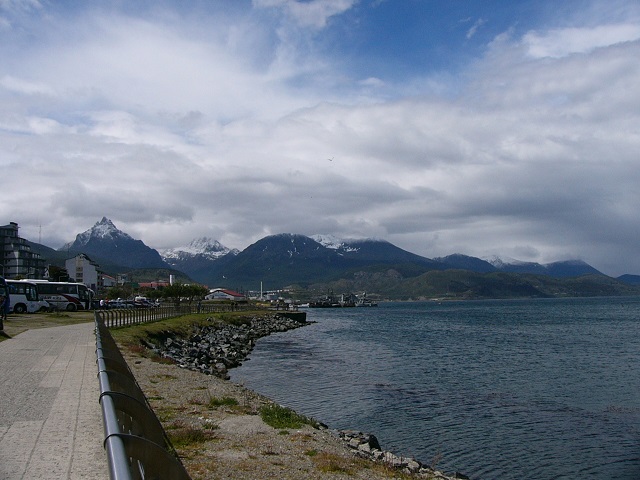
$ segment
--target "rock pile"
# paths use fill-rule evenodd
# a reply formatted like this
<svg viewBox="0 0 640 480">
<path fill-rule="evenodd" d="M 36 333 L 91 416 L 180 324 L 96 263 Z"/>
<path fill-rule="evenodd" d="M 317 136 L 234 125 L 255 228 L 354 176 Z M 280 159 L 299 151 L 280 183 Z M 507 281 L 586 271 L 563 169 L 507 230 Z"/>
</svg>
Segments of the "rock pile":
<svg viewBox="0 0 640 480">
<path fill-rule="evenodd" d="M 448 476 L 441 472 L 427 466 L 412 458 L 399 456 L 387 451 L 383 451 L 375 435 L 353 430 L 339 430 L 338 435 L 354 452 L 358 456 L 389 465 L 393 468 L 411 474 L 426 478 L 443 480 L 462 479 L 470 479 L 465 475 L 457 472 L 452 476 Z"/>
<path fill-rule="evenodd" d="M 247 357 L 255 345 L 256 340 L 272 333 L 285 331 L 301 327 L 309 324 L 305 319 L 291 318 L 278 314 L 263 314 L 254 316 L 244 323 L 234 324 L 223 323 L 210 318 L 211 325 L 200 327 L 187 338 L 170 335 L 156 340 L 157 343 L 146 341 L 146 346 L 163 357 L 172 359 L 181 367 L 220 377 L 229 380 L 228 369 L 239 366 Z"/>
</svg>

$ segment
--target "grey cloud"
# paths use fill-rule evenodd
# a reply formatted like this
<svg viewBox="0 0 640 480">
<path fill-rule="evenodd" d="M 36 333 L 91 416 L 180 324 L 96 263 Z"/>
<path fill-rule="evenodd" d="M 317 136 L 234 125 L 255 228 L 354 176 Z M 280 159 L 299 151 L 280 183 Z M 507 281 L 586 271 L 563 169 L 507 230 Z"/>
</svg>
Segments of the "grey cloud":
<svg viewBox="0 0 640 480">
<path fill-rule="evenodd" d="M 0 162 L 17 180 L 5 184 L 0 216 L 24 224 L 25 232 L 41 222 L 48 238 L 66 238 L 87 229 L 104 215 L 151 246 L 168 247 L 187 243 L 193 238 L 211 233 L 230 247 L 243 248 L 265 234 L 287 232 L 383 237 L 425 257 L 459 252 L 478 255 L 501 253 L 530 260 L 551 261 L 567 255 L 577 255 L 609 273 L 640 273 L 635 251 L 640 225 L 637 210 L 640 93 L 639 40 L 542 60 L 528 56 L 524 40 L 502 34 L 446 95 L 434 98 L 431 78 L 408 80 L 411 97 L 367 97 L 373 91 L 353 81 L 353 90 L 337 94 L 318 81 L 291 89 L 290 82 L 318 69 L 327 79 L 343 74 L 316 57 L 301 65 L 273 50 L 263 64 L 247 53 L 246 43 L 228 53 L 229 37 L 212 38 L 202 34 L 184 35 L 184 27 L 166 32 L 155 18 L 114 25 L 105 16 L 91 24 L 100 26 L 95 37 L 77 45 L 60 37 L 54 49 L 41 45 L 24 50 L 0 68 Z M 118 52 L 132 46 L 131 25 L 139 26 L 136 48 L 119 57 Z M 616 251 L 629 256 L 630 262 L 615 262 Z M 32 211 L 53 212 L 46 219 Z M 546 35 L 546 43 L 563 37 Z"/>
</svg>

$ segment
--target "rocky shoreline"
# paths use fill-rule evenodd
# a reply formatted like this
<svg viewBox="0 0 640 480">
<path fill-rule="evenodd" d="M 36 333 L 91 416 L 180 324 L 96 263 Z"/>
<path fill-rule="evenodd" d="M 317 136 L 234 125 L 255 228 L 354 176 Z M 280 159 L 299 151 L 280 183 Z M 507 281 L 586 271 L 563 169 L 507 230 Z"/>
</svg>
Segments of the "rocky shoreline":
<svg viewBox="0 0 640 480">
<path fill-rule="evenodd" d="M 253 315 L 245 322 L 234 324 L 225 323 L 212 318 L 208 319 L 211 325 L 199 326 L 189 338 L 182 338 L 171 335 L 158 338 L 156 343 L 147 340 L 146 346 L 162 357 L 169 358 L 181 367 L 229 380 L 228 369 L 240 366 L 254 347 L 258 339 L 277 332 L 283 332 L 309 325 L 302 315 L 290 317 L 280 314 L 274 313 L 262 315 Z"/>
<path fill-rule="evenodd" d="M 301 315 L 289 317 L 279 313 L 254 315 L 245 322 L 235 323 L 225 323 L 210 317 L 210 325 L 200 326 L 187 338 L 182 338 L 169 333 L 151 340 L 145 340 L 145 345 L 159 356 L 170 359 L 182 368 L 218 377 L 225 380 L 229 379 L 228 370 L 241 365 L 254 347 L 258 339 L 277 332 L 283 332 L 311 324 Z M 350 430 L 330 431 L 345 443 L 356 456 L 389 466 L 405 473 L 421 478 L 448 480 L 457 479 L 468 479 L 466 475 L 456 472 L 453 476 L 442 473 L 412 458 L 399 456 L 382 449 L 377 439 L 373 434 Z"/>
</svg>

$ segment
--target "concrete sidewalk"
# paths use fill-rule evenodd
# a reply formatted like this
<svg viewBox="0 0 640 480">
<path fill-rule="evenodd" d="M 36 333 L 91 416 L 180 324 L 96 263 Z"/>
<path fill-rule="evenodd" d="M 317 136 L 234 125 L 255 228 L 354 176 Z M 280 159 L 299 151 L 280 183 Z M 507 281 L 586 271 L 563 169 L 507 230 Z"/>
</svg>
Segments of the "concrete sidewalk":
<svg viewBox="0 0 640 480">
<path fill-rule="evenodd" d="M 29 479 L 109 479 L 109 473 L 106 456 L 102 443 L 104 437 L 96 365 L 94 323 L 28 330 L 11 339 L 0 342 L 0 480 Z"/>
</svg>

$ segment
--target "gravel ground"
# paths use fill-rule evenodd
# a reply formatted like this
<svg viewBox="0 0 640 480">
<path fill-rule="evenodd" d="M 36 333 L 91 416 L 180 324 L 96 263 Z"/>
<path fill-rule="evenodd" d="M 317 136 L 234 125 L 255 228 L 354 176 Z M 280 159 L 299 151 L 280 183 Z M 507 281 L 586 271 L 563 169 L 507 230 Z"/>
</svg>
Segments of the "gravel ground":
<svg viewBox="0 0 640 480">
<path fill-rule="evenodd" d="M 330 430 L 313 428 L 309 425 L 298 429 L 278 430 L 264 423 L 258 413 L 261 406 L 271 403 L 269 399 L 230 381 L 180 368 L 175 365 L 148 358 L 144 352 L 134 352 L 122 346 L 122 351 L 138 382 L 164 426 L 192 479 L 235 479 L 239 480 L 290 479 L 329 479 L 334 480 L 351 479 L 405 479 L 416 478 L 378 463 L 355 456 L 352 450 Z"/>
</svg>

